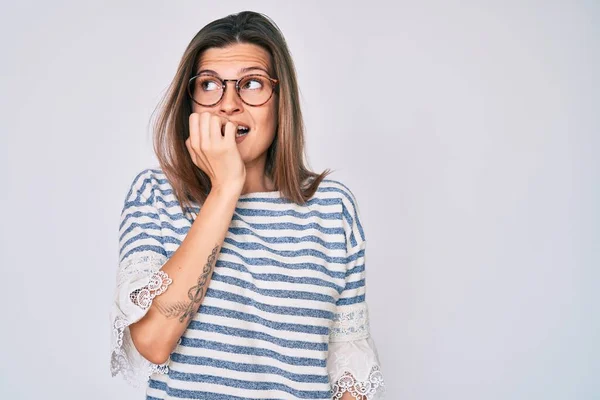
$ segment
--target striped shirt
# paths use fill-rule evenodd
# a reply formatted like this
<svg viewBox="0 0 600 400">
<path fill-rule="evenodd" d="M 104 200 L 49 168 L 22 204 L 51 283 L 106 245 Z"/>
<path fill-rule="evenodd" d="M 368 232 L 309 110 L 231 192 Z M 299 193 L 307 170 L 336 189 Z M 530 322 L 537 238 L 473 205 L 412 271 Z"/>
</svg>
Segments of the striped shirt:
<svg viewBox="0 0 600 400">
<path fill-rule="evenodd" d="M 142 170 L 134 179 L 125 200 L 121 216 L 119 266 L 113 324 L 116 340 L 112 358 L 113 375 L 124 370 L 128 363 L 150 368 L 146 374 L 146 399 L 205 399 L 216 400 L 269 399 L 332 399 L 332 360 L 335 343 L 370 339 L 365 298 L 365 236 L 356 199 L 348 187 L 334 179 L 324 179 L 313 197 L 303 206 L 287 200 L 277 191 L 242 194 L 239 198 L 223 243 L 203 302 L 165 364 L 159 367 L 144 360 L 133 346 L 127 326 L 141 318 L 147 311 L 132 303 L 129 293 L 148 284 L 151 275 L 160 269 L 181 244 L 199 211 L 197 202 L 191 214 L 184 212 L 162 170 L 155 168 Z M 355 351 L 374 351 L 368 345 Z"/>
</svg>

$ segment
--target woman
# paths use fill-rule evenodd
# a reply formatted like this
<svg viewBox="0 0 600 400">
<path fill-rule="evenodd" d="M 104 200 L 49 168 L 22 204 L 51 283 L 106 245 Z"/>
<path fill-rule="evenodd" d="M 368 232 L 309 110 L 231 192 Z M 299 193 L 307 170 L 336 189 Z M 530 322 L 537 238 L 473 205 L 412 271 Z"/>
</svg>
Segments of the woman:
<svg viewBox="0 0 600 400">
<path fill-rule="evenodd" d="M 375 345 L 370 337 L 365 292 L 365 238 L 355 197 L 344 184 L 308 170 L 303 163 L 303 127 L 294 65 L 283 36 L 274 23 L 262 14 L 244 12 L 211 22 L 198 33 L 187 47 L 155 127 L 155 148 L 161 168 L 142 170 L 133 181 L 121 214 L 119 271 L 112 320 L 115 340 L 111 360 L 112 375 L 122 373 L 131 383 L 144 382 L 148 399 L 180 398 L 209 399 L 374 399 L 384 392 Z"/>
</svg>

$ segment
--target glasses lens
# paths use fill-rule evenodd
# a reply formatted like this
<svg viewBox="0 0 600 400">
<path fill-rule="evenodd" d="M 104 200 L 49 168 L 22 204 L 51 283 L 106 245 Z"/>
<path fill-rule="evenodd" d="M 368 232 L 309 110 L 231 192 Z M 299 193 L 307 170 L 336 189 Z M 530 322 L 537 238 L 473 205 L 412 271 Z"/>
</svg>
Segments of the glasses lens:
<svg viewBox="0 0 600 400">
<path fill-rule="evenodd" d="M 269 99 L 272 93 L 272 86 L 270 81 L 266 77 L 258 75 L 244 77 L 239 83 L 239 93 L 241 98 L 247 103 L 251 105 L 262 105 Z"/>
<path fill-rule="evenodd" d="M 192 79 L 189 84 L 190 93 L 196 102 L 202 105 L 206 105 L 208 106 L 218 102 L 220 100 L 223 91 L 221 82 L 213 76 L 201 75 Z"/>
</svg>

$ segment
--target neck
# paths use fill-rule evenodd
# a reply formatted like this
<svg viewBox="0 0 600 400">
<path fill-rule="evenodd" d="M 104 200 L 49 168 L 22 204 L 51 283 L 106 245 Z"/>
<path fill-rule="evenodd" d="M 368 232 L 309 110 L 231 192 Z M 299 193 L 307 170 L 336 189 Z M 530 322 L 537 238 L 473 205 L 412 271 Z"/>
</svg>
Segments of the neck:
<svg viewBox="0 0 600 400">
<path fill-rule="evenodd" d="M 261 160 L 253 163 L 246 164 L 246 180 L 241 194 L 244 194 L 256 192 L 266 192 L 275 190 L 272 180 L 268 178 L 265 174 L 265 170 L 266 158 Z"/>
</svg>

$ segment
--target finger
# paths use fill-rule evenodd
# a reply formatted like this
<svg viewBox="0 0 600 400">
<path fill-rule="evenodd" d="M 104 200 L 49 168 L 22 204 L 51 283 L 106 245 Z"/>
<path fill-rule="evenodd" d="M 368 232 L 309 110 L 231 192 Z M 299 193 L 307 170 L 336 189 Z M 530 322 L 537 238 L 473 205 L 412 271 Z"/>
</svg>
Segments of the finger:
<svg viewBox="0 0 600 400">
<path fill-rule="evenodd" d="M 228 144 L 232 144 L 232 141 L 235 146 L 235 141 L 237 130 L 237 126 L 234 122 L 228 121 L 225 126 L 224 129 L 224 141 Z"/>
<path fill-rule="evenodd" d="M 205 125 L 204 121 L 211 117 L 209 113 L 193 113 L 196 115 L 192 118 L 190 115 L 190 134 L 188 151 L 192 154 L 194 164 L 204 171 L 207 171 L 207 167 L 206 158 L 202 150 L 202 137 L 207 130 L 202 127 Z M 205 139 L 205 143 L 209 141 Z"/>
<path fill-rule="evenodd" d="M 199 128 L 200 133 L 199 150 L 202 152 L 204 149 L 209 148 L 210 144 L 210 123 L 212 115 L 208 112 L 203 112 L 200 116 L 200 130 Z"/>
<path fill-rule="evenodd" d="M 192 149 L 191 140 L 191 134 L 190 136 L 185 142 L 185 144 L 191 159 L 193 163 L 197 165 L 197 157 L 193 148 Z"/>
<path fill-rule="evenodd" d="M 201 116 L 197 113 L 192 113 L 189 117 L 189 138 L 191 147 L 198 146 L 200 142 L 200 118 Z"/>
<path fill-rule="evenodd" d="M 188 140 L 186 141 L 186 145 L 194 163 L 198 165 L 200 160 L 199 157 L 201 153 L 200 147 L 201 139 L 201 131 L 200 127 L 201 123 L 202 115 L 197 113 L 191 113 L 189 119 L 189 130 L 190 134 Z"/>
<path fill-rule="evenodd" d="M 214 115 L 212 115 L 210 121 L 210 136 L 212 143 L 220 143 L 222 139 L 223 134 L 222 131 L 222 126 L 224 125 L 222 117 Z"/>
<path fill-rule="evenodd" d="M 191 138 L 189 137 L 184 141 L 185 145 L 189 152 L 191 149 L 190 142 Z"/>
</svg>

